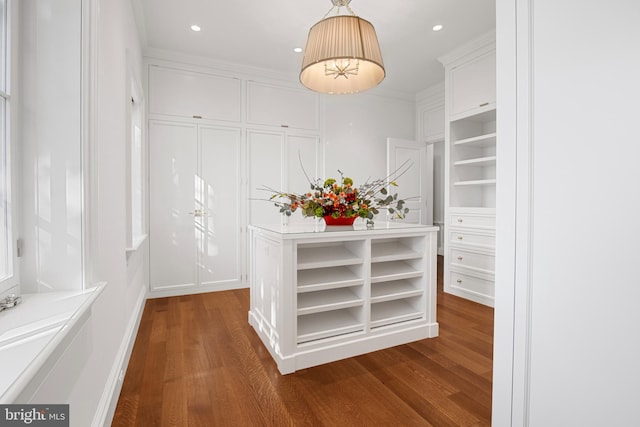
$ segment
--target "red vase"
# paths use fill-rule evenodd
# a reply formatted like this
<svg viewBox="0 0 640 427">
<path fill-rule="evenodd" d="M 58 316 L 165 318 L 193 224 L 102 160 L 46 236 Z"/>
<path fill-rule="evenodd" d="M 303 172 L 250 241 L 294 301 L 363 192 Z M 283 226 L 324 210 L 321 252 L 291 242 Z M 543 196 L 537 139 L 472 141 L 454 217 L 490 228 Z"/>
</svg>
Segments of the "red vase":
<svg viewBox="0 0 640 427">
<path fill-rule="evenodd" d="M 326 225 L 330 226 L 331 225 L 353 225 L 354 222 L 357 217 L 358 216 L 353 216 L 348 218 L 344 217 L 340 216 L 342 217 L 335 218 L 330 215 L 326 215 L 328 216 L 324 216 L 324 218 Z"/>
</svg>

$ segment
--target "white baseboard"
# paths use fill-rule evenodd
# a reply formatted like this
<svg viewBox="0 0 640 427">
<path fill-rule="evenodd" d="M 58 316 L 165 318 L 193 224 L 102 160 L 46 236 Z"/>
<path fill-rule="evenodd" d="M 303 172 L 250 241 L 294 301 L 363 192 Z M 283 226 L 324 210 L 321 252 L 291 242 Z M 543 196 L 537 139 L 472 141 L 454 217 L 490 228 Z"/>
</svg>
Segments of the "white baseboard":
<svg viewBox="0 0 640 427">
<path fill-rule="evenodd" d="M 106 427 L 110 426 L 114 415 L 122 385 L 122 381 L 127 368 L 140 323 L 147 296 L 147 287 L 142 287 L 128 325 L 126 329 L 103 392 L 92 423 L 92 427 Z"/>
<path fill-rule="evenodd" d="M 149 299 L 170 297 L 203 293 L 215 292 L 240 289 L 249 288 L 249 282 L 229 282 L 227 283 L 223 283 L 208 285 L 195 286 L 169 287 L 161 289 L 150 290 L 148 297 Z"/>
</svg>

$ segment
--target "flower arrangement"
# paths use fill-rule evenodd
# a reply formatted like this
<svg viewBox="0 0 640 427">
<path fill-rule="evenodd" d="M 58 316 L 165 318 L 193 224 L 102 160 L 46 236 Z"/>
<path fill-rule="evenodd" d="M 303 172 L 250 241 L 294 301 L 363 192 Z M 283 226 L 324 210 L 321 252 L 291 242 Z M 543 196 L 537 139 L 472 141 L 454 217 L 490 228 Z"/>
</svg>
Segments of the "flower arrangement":
<svg viewBox="0 0 640 427">
<path fill-rule="evenodd" d="M 310 184 L 310 192 L 300 194 L 276 191 L 265 187 L 261 189 L 272 192 L 270 199 L 281 212 L 288 216 L 299 209 L 304 217 L 318 217 L 347 218 L 360 217 L 371 223 L 375 215 L 384 209 L 401 220 L 410 210 L 404 206 L 405 200 L 399 199 L 397 193 L 389 194 L 386 186 L 398 186 L 395 180 L 399 176 L 398 171 L 383 179 L 368 180 L 357 188 L 352 179 L 344 176 L 339 169 L 340 182 L 333 178 L 328 178 L 323 181 L 318 179 L 314 182 L 308 179 Z"/>
</svg>

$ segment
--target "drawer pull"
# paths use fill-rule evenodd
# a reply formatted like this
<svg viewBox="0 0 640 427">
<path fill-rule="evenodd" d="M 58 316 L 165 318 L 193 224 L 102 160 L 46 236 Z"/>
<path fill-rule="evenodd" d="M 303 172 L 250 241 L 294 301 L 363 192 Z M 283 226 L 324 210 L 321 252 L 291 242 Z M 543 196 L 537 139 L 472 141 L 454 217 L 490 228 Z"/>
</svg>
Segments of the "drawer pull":
<svg viewBox="0 0 640 427">
<path fill-rule="evenodd" d="M 481 104 L 478 106 L 483 107 L 489 105 L 489 102 L 486 102 Z"/>
<path fill-rule="evenodd" d="M 463 240 L 463 236 L 457 236 L 458 241 L 459 240 Z"/>
<path fill-rule="evenodd" d="M 457 279 L 456 283 L 457 282 L 459 284 L 463 283 L 462 282 L 462 279 Z"/>
<path fill-rule="evenodd" d="M 463 259 L 463 257 L 459 256 L 456 258 L 460 261 L 464 260 Z"/>
<path fill-rule="evenodd" d="M 463 221 L 463 219 L 462 218 L 458 218 L 457 221 L 458 223 L 462 223 Z"/>
</svg>

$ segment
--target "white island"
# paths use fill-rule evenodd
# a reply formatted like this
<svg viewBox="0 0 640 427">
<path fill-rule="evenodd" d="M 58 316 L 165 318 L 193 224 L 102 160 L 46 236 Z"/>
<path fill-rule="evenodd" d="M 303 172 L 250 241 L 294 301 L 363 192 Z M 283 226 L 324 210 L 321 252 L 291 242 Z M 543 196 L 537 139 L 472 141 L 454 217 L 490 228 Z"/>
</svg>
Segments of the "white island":
<svg viewBox="0 0 640 427">
<path fill-rule="evenodd" d="M 439 227 L 391 222 L 377 222 L 373 228 L 367 228 L 358 219 L 353 226 L 326 227 L 318 222 L 301 225 L 250 225 L 250 271 L 251 293 L 249 320 L 276 362 L 281 373 L 286 374 L 305 368 L 438 335 L 438 324 L 436 320 L 436 234 Z"/>
</svg>

